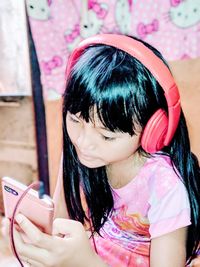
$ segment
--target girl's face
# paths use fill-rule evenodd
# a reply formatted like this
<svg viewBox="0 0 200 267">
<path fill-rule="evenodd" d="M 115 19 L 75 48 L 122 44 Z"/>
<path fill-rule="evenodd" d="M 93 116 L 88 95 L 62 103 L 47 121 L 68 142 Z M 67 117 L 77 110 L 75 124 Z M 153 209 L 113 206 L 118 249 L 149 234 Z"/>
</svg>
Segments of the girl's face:
<svg viewBox="0 0 200 267">
<path fill-rule="evenodd" d="M 98 117 L 94 115 L 94 122 L 89 121 L 88 123 L 81 118 L 80 118 L 79 114 L 72 114 L 68 111 L 66 119 L 67 131 L 72 143 L 76 150 L 79 159 L 82 164 L 89 168 L 94 168 L 111 165 L 115 163 L 128 160 L 136 151 L 140 145 L 140 134 L 131 136 L 127 133 L 113 132 L 103 126 Z"/>
</svg>

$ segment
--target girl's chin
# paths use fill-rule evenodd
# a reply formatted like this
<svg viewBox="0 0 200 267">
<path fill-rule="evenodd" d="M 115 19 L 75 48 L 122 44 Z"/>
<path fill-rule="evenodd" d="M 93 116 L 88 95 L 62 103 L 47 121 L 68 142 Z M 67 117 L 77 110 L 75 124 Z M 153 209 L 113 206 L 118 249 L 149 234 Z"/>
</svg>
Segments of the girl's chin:
<svg viewBox="0 0 200 267">
<path fill-rule="evenodd" d="M 80 157 L 79 158 L 79 162 L 80 160 L 81 164 L 89 168 L 96 168 L 104 166 L 105 164 L 102 163 L 97 160 L 94 160 L 84 159 Z"/>
</svg>

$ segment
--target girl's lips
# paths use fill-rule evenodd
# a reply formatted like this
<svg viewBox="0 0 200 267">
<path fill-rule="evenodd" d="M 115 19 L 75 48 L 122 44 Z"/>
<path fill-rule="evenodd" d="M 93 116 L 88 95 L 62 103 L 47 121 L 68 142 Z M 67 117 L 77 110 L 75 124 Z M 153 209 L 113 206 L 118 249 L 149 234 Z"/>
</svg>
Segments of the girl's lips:
<svg viewBox="0 0 200 267">
<path fill-rule="evenodd" d="M 76 147 L 77 153 L 79 157 L 84 159 L 87 160 L 91 160 L 95 158 L 96 157 L 91 156 L 87 154 L 83 153 Z"/>
</svg>

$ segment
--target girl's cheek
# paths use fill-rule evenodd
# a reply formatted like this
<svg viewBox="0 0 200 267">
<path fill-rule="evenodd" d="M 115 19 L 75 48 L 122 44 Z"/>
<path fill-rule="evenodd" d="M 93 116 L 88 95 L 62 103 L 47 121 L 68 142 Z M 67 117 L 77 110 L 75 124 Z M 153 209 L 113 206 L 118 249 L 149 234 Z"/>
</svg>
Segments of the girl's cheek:
<svg viewBox="0 0 200 267">
<path fill-rule="evenodd" d="M 75 129 L 68 127 L 67 130 L 69 137 L 72 142 L 72 143 L 77 139 L 78 133 L 79 132 L 75 131 Z"/>
<path fill-rule="evenodd" d="M 72 142 L 72 143 L 77 142 L 75 141 L 79 138 L 81 129 L 80 126 L 81 125 L 77 125 L 75 124 L 74 126 L 74 123 L 69 123 L 67 127 L 67 130 L 69 137 Z"/>
</svg>

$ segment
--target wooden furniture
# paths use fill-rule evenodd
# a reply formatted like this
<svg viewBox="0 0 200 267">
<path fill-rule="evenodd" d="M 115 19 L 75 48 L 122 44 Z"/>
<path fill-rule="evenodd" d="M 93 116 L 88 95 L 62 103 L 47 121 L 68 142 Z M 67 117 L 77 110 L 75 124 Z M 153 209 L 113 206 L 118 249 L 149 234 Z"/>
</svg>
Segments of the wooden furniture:
<svg viewBox="0 0 200 267">
<path fill-rule="evenodd" d="M 33 106 L 31 97 L 25 97 L 22 99 L 20 99 L 16 102 L 4 103 L 6 102 L 0 102 L 0 158 L 0 178 L 4 176 L 11 176 L 17 179 L 26 184 L 30 184 L 34 180 L 36 180 L 38 176 L 37 171 L 37 155 L 36 151 L 35 130 L 34 125 Z M 1 183 L 0 186 L 0 210 L 2 211 L 3 208 L 2 204 L 1 189 Z"/>
</svg>

